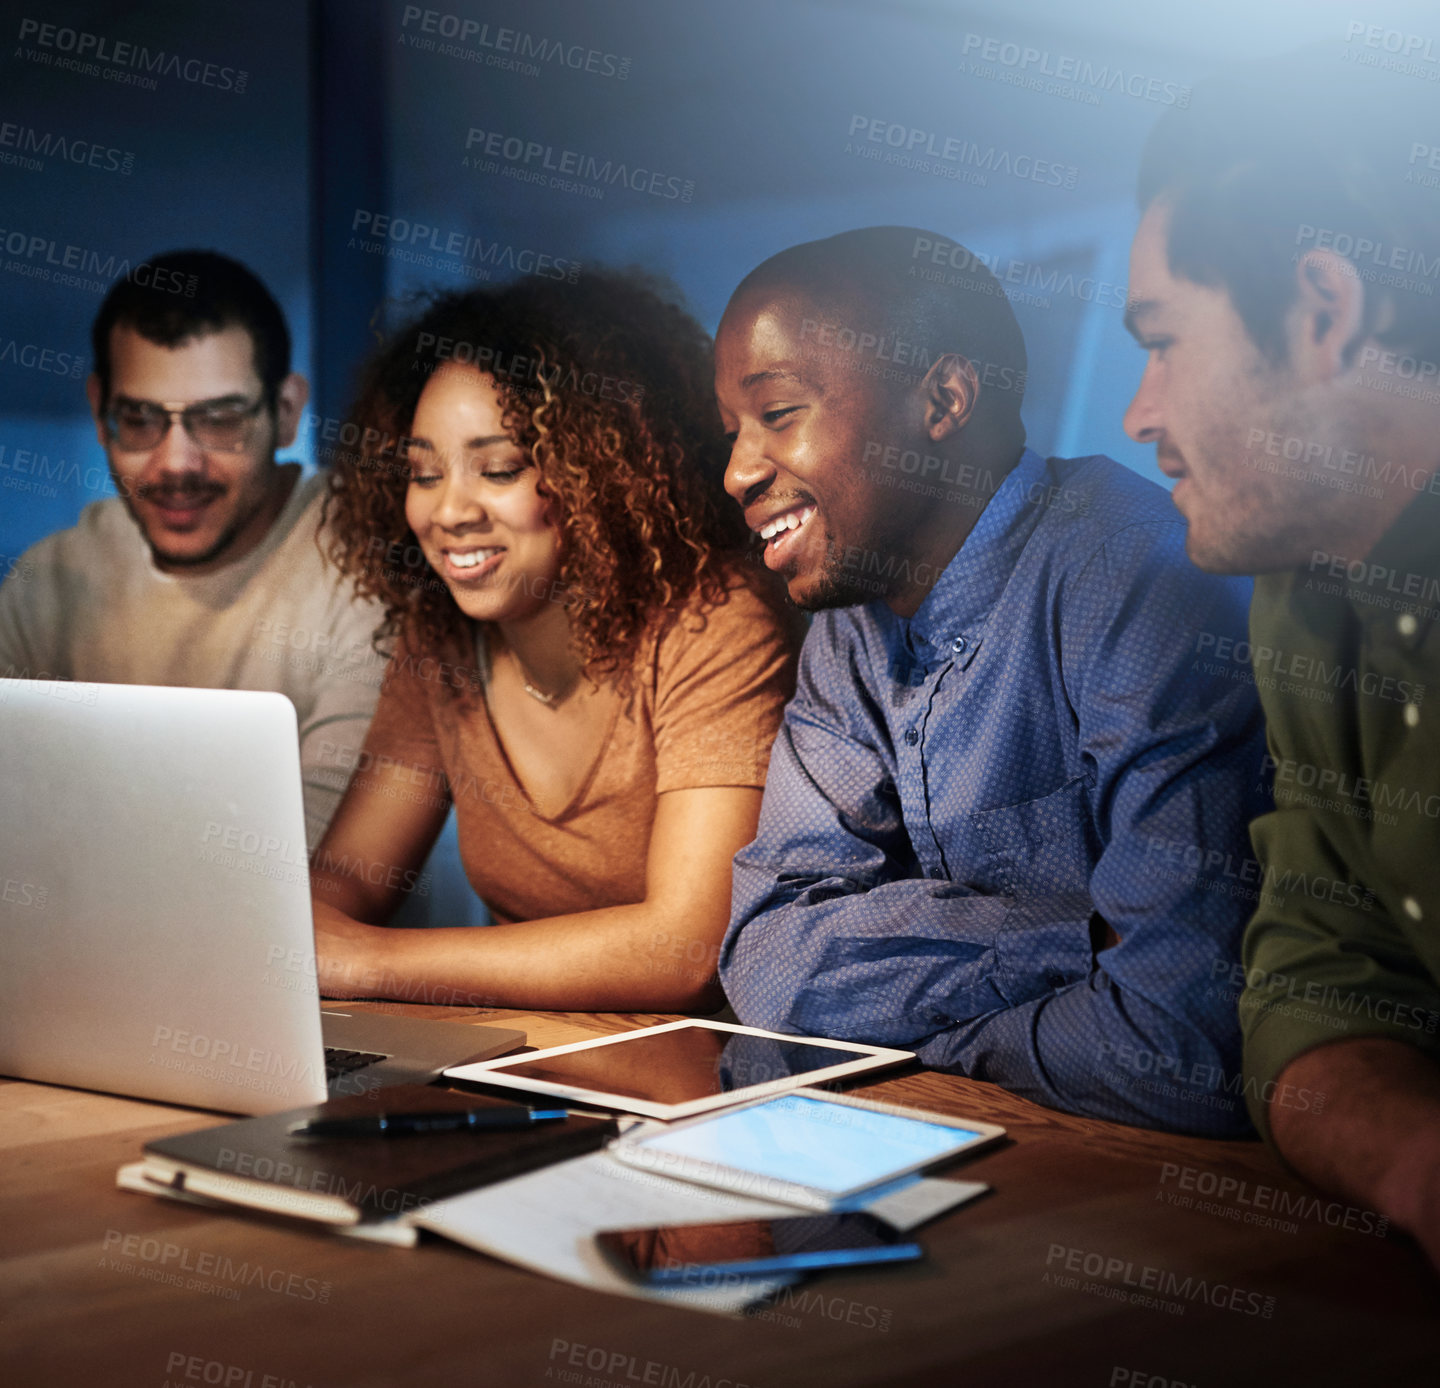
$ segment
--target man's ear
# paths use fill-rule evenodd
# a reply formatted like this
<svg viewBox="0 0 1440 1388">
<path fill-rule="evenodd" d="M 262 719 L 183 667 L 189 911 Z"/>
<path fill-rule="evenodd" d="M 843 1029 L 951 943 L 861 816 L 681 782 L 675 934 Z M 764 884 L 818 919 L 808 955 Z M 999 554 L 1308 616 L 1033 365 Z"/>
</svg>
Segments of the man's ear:
<svg viewBox="0 0 1440 1388">
<path fill-rule="evenodd" d="M 85 387 L 88 404 L 95 426 L 98 440 L 102 448 L 107 447 L 109 441 L 107 437 L 102 417 L 103 402 L 103 393 L 100 379 L 97 374 L 92 372 L 87 378 Z"/>
<path fill-rule="evenodd" d="M 281 383 L 276 392 L 276 449 L 288 447 L 295 441 L 303 409 L 309 398 L 309 387 L 305 376 L 292 372 Z"/>
<path fill-rule="evenodd" d="M 1328 249 L 1312 249 L 1299 256 L 1296 268 L 1297 296 L 1288 316 L 1288 332 L 1291 364 L 1304 379 L 1330 380 L 1345 373 L 1354 348 L 1365 333 L 1365 287 L 1355 267 L 1347 259 Z"/>
<path fill-rule="evenodd" d="M 979 396 L 979 378 L 974 366 L 964 355 L 946 352 L 934 362 L 921 383 L 921 391 L 925 404 L 925 428 L 931 442 L 937 443 L 964 427 L 974 410 Z"/>
</svg>

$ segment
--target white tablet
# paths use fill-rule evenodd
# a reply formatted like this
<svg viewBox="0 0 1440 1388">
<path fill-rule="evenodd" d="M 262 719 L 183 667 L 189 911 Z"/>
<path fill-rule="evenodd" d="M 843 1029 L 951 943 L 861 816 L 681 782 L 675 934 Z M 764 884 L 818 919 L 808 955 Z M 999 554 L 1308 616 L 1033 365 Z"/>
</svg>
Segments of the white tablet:
<svg viewBox="0 0 1440 1388">
<path fill-rule="evenodd" d="M 563 1097 L 579 1102 L 665 1120 L 675 1119 L 761 1097 L 912 1060 L 911 1052 L 827 1039 L 797 1037 L 721 1022 L 687 1019 L 597 1039 L 446 1069 L 448 1078 Z"/>
<path fill-rule="evenodd" d="M 613 1158 L 644 1170 L 750 1196 L 820 1210 L 830 1210 L 847 1198 L 997 1141 L 1006 1134 L 1001 1127 L 844 1095 L 801 1089 L 662 1128 L 653 1126 L 621 1137 L 606 1149 Z"/>
</svg>

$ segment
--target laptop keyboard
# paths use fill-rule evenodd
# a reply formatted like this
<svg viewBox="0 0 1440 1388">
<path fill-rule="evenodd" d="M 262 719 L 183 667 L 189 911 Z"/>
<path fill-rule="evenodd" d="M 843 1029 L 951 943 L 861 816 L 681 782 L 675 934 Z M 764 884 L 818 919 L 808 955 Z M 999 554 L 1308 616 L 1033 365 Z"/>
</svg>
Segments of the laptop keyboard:
<svg viewBox="0 0 1440 1388">
<path fill-rule="evenodd" d="M 388 1058 L 386 1054 L 326 1047 L 324 1053 L 326 1077 L 328 1081 Z"/>
</svg>

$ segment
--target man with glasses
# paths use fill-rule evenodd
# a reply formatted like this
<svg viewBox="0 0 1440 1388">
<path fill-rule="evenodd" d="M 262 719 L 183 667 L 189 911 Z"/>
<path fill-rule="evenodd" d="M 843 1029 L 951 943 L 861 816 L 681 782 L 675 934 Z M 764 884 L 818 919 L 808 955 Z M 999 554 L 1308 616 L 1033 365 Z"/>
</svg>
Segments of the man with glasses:
<svg viewBox="0 0 1440 1388">
<path fill-rule="evenodd" d="M 212 252 L 188 251 L 159 256 L 115 282 L 91 327 L 95 369 L 86 384 L 89 404 L 118 495 L 88 505 L 77 524 L 32 546 L 0 589 L 0 676 L 278 691 L 292 699 L 299 717 L 308 842 L 317 842 L 336 807 L 373 710 L 383 666 L 369 643 L 382 614 L 376 604 L 358 601 L 320 552 L 323 477 L 301 478 L 299 464 L 276 462 L 276 450 L 293 444 L 309 391 L 304 377 L 290 370 L 290 336 L 279 306 L 260 280 L 240 263 Z"/>
</svg>

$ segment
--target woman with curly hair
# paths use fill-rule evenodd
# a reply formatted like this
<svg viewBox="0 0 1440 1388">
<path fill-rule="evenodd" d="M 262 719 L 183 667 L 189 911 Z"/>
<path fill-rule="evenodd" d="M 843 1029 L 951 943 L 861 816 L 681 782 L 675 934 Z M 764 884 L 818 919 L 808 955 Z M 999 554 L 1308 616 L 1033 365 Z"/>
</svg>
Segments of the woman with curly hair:
<svg viewBox="0 0 1440 1388">
<path fill-rule="evenodd" d="M 320 988 L 332 996 L 390 996 L 555 1009 L 700 1009 L 720 1004 L 715 962 L 729 914 L 731 857 L 754 837 L 769 750 L 793 685 L 797 635 L 761 574 L 738 559 L 743 532 L 719 492 L 725 457 L 713 396 L 710 342 L 696 322 L 639 275 L 589 271 L 577 286 L 537 280 L 443 296 L 381 349 L 366 371 L 354 415 L 364 446 L 336 463 L 328 505 L 335 560 L 388 614 L 378 636 L 393 651 L 379 705 L 350 786 L 312 865 Z M 387 929 L 382 924 L 410 890 L 453 802 L 465 874 L 498 923 L 490 928 Z"/>
</svg>

